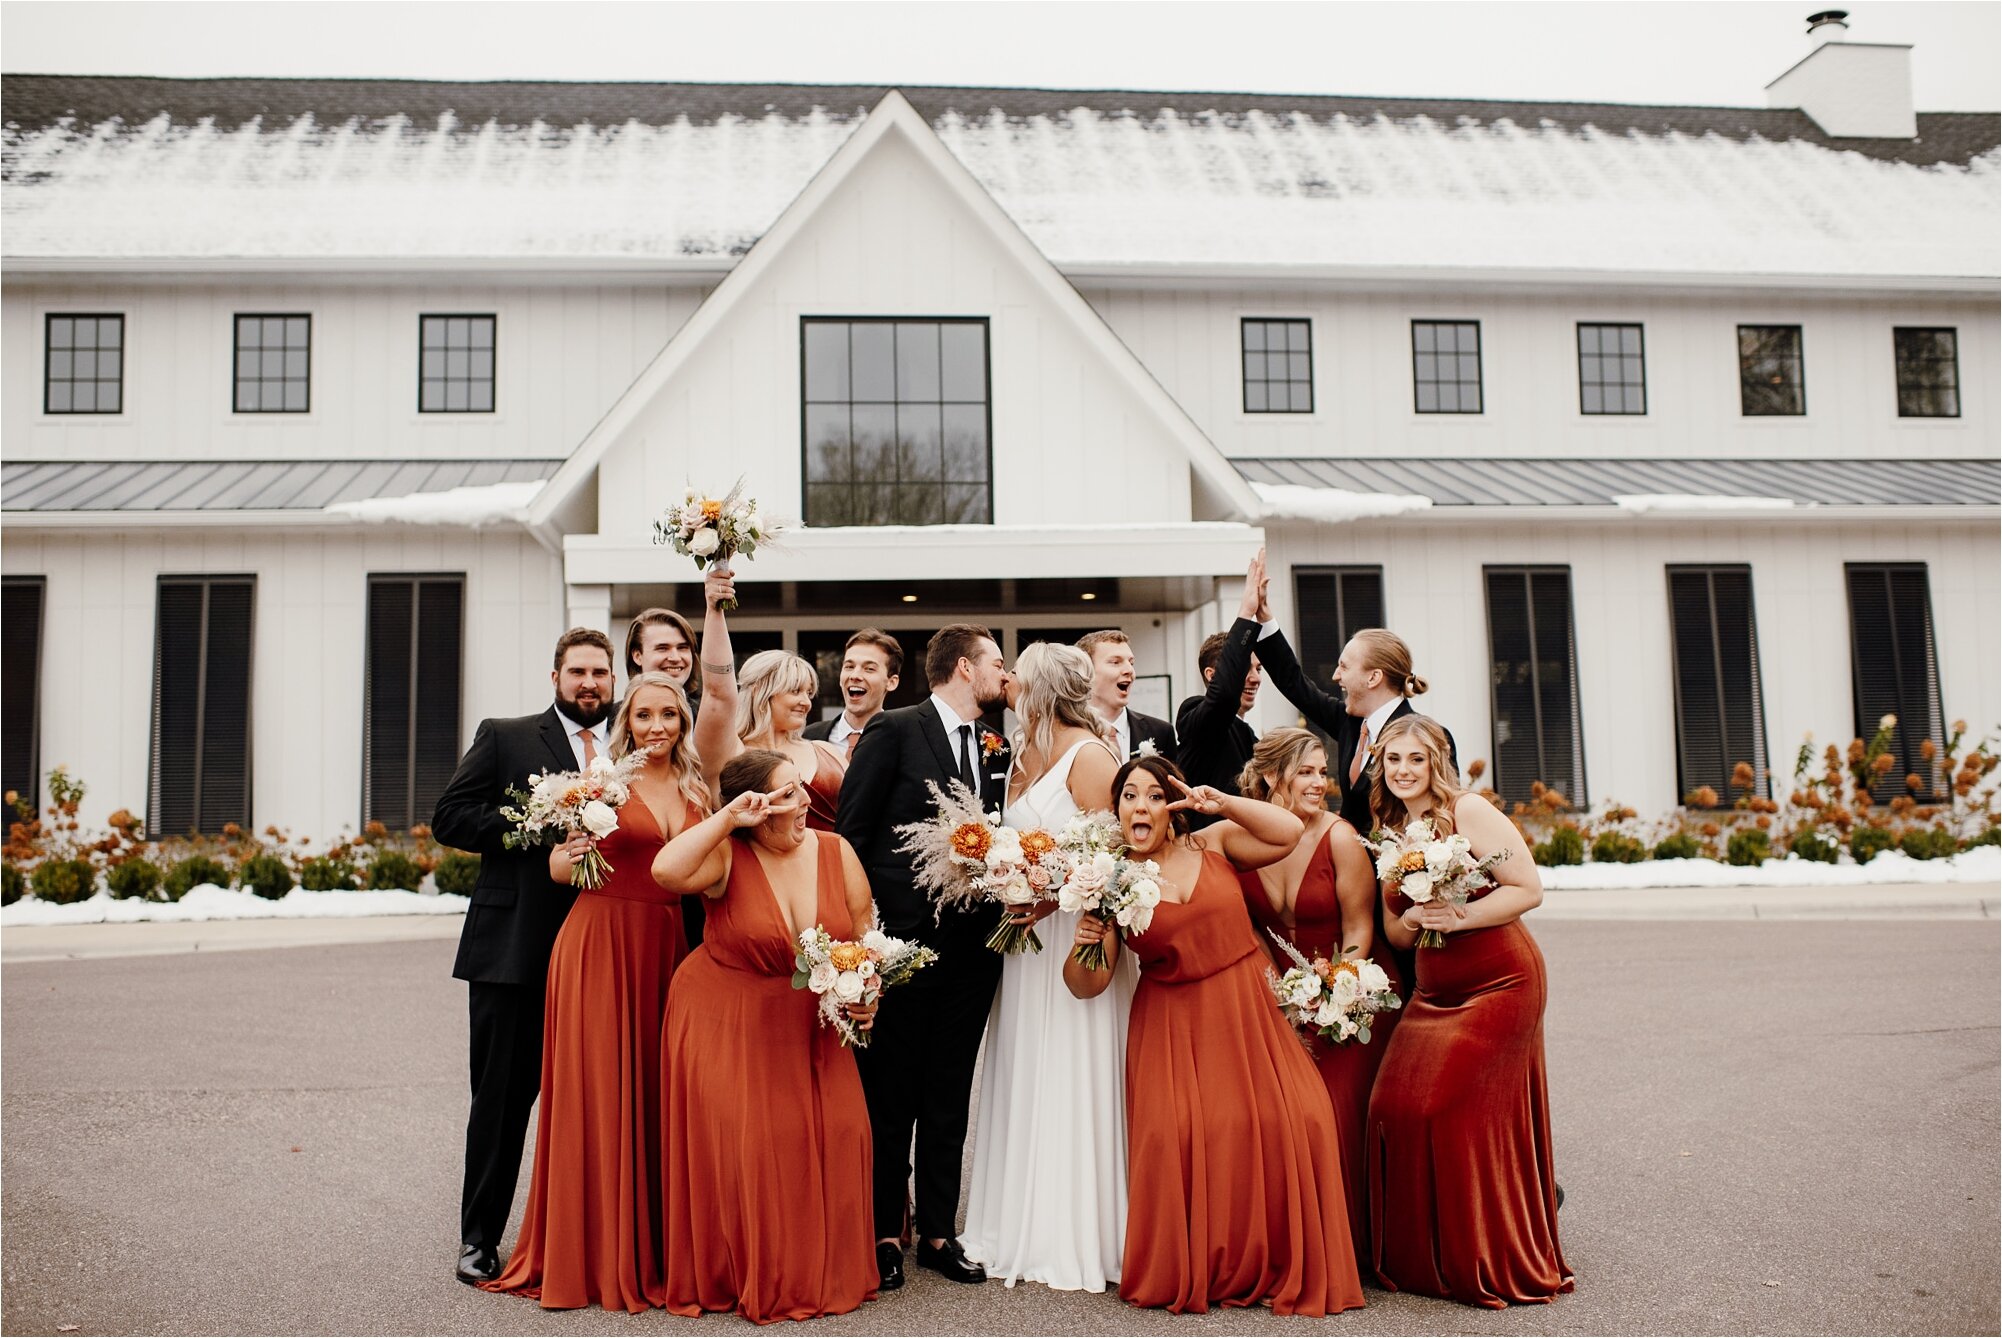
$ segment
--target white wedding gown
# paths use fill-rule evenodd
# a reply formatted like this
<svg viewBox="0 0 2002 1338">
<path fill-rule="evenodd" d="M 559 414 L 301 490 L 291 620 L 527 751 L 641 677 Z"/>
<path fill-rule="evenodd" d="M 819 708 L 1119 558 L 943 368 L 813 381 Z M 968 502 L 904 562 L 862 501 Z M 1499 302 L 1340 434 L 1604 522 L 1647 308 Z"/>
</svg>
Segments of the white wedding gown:
<svg viewBox="0 0 2002 1338">
<path fill-rule="evenodd" d="M 988 1024 L 966 1228 L 960 1240 L 967 1254 L 1009 1285 L 1024 1278 L 1061 1290 L 1102 1291 L 1119 1279 L 1126 1219 L 1125 1041 L 1137 973 L 1131 954 L 1121 952 L 1111 987 L 1093 1000 L 1078 1000 L 1061 979 L 1079 916 L 1058 909 L 1036 924 L 1043 951 L 1008 955 Z M 1080 810 L 1067 789 L 1070 768 L 1087 739 L 1074 746 L 1003 813 L 1007 826 L 1057 831 Z"/>
</svg>

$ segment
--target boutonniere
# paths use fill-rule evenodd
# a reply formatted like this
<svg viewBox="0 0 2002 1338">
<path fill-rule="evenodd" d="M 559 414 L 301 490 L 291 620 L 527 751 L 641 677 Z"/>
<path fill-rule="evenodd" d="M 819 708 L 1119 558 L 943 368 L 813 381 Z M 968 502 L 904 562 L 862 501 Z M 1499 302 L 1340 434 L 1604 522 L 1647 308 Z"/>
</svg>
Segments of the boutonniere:
<svg viewBox="0 0 2002 1338">
<path fill-rule="evenodd" d="M 999 734 L 992 731 L 984 731 L 981 736 L 981 746 L 983 757 L 992 758 L 1000 755 L 1006 750 L 1007 746 L 1004 740 Z"/>
</svg>

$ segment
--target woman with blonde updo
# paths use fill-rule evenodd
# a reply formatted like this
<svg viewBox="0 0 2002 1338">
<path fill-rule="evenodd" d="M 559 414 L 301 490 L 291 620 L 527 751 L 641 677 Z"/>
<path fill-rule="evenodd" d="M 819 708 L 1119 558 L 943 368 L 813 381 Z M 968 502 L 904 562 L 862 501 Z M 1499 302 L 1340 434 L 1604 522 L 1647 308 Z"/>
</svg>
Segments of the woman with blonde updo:
<svg viewBox="0 0 2002 1338">
<path fill-rule="evenodd" d="M 1018 909 L 1011 918 L 1025 927 L 1042 920 L 1043 951 L 1013 953 L 1003 958 L 1001 983 L 990 1013 L 966 1225 L 961 1241 L 968 1256 L 1008 1283 L 1024 1278 L 1061 1290 L 1101 1291 L 1118 1280 L 1126 1212 L 1123 1045 L 1135 974 L 1129 966 L 1113 989 L 1094 999 L 1076 999 L 1065 986 L 1063 969 L 1081 916 L 1045 900 Z M 1092 665 L 1088 654 L 1072 646 L 1036 643 L 1022 651 L 1007 687 L 1008 703 L 1021 722 L 1003 819 L 1009 827 L 1057 832 L 1082 810 L 1109 811 L 1117 760 L 1107 740 L 1109 729 L 1091 707 Z"/>
<path fill-rule="evenodd" d="M 1276 804 L 1302 820 L 1306 831 L 1289 856 L 1274 864 L 1238 872 L 1254 921 L 1310 957 L 1373 959 L 1383 968 L 1400 1000 L 1406 992 L 1400 969 L 1376 934 L 1377 887 L 1372 860 L 1351 825 L 1325 807 L 1330 783 L 1325 750 L 1319 738 L 1303 728 L 1280 728 L 1264 734 L 1238 781 L 1242 795 Z M 1367 1176 L 1362 1151 L 1371 1090 L 1398 1013 L 1382 1014 L 1370 1044 L 1334 1045 L 1315 1038 L 1309 1047 L 1333 1105 L 1352 1240 L 1360 1271 L 1369 1273 Z M 1293 965 L 1268 938 L 1263 943 L 1281 971 Z"/>
<path fill-rule="evenodd" d="M 737 671 L 722 602 L 734 599 L 734 577 L 711 566 L 705 577 L 705 611 L 701 664 L 707 704 L 697 720 L 696 741 L 705 762 L 705 779 L 714 792 L 724 766 L 747 749 L 768 749 L 784 754 L 793 764 L 808 795 L 808 826 L 817 831 L 833 832 L 847 760 L 842 752 L 823 742 L 804 739 L 818 693 L 818 676 L 811 662 L 783 650 L 761 651 L 749 657 Z"/>
<path fill-rule="evenodd" d="M 1366 1135 L 1374 1271 L 1384 1286 L 1489 1307 L 1547 1301 L 1574 1286 L 1557 1239 L 1557 1206 L 1542 1030 L 1547 988 L 1543 957 L 1520 917 L 1542 901 L 1540 877 L 1522 837 L 1510 820 L 1483 797 L 1462 788 L 1449 760 L 1446 731 L 1427 716 L 1412 715 L 1390 721 L 1378 744 L 1379 770 L 1372 784 L 1372 815 L 1386 831 L 1429 818 L 1437 835 L 1463 834 L 1475 859 L 1505 853 L 1490 875 L 1495 884 L 1457 908 L 1440 903 L 1415 905 L 1393 890 L 1385 893 L 1386 935 L 1407 950 L 1425 929 L 1445 934 L 1445 945 L 1417 950 L 1415 987 L 1385 1053 L 1369 1107 Z"/>
</svg>

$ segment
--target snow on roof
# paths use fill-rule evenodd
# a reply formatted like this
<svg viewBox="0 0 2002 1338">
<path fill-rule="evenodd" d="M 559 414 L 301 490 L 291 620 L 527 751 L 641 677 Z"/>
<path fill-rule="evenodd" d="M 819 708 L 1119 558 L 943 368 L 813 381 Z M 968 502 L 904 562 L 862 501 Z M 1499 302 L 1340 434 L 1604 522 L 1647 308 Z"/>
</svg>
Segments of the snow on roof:
<svg viewBox="0 0 2002 1338">
<path fill-rule="evenodd" d="M 1958 277 L 2002 275 L 1997 116 L 1926 113 L 1915 141 L 1828 140 L 1798 111 L 913 88 L 911 97 L 946 145 L 1059 267 L 1229 265 Z M 345 81 L 130 80 L 8 76 L 0 154 L 6 258 L 459 259 L 731 262 L 755 241 L 856 127 L 879 89 L 668 85 L 471 85 Z"/>
</svg>

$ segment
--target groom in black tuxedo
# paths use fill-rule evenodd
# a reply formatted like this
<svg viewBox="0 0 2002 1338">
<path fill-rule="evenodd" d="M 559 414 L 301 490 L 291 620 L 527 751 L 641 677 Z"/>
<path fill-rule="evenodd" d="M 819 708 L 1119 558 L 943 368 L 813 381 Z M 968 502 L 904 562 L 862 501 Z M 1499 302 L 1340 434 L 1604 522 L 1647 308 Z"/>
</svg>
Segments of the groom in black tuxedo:
<svg viewBox="0 0 2002 1338">
<path fill-rule="evenodd" d="M 900 852 L 896 826 L 933 818 L 937 809 L 927 784 L 962 780 L 990 812 L 1003 805 L 1011 755 L 1003 738 L 980 722 L 981 712 L 1002 705 L 1007 677 L 998 645 L 984 627 L 960 623 L 942 628 L 928 643 L 924 665 L 931 696 L 923 703 L 882 713 L 862 732 L 841 790 L 836 830 L 857 852 L 869 878 L 882 928 L 891 935 L 924 942 L 940 954 L 937 962 L 883 998 L 870 1047 L 857 1051 L 873 1132 L 875 1230 L 882 1288 L 893 1289 L 903 1283 L 902 1244 L 915 1129 L 915 1227 L 918 1263 L 960 1283 L 985 1282 L 985 1270 L 967 1259 L 957 1240 L 957 1213 L 973 1077 L 983 1031 L 1001 971 L 1001 957 L 984 945 L 999 919 L 997 908 L 947 909 L 935 919 L 933 902 L 914 882 L 911 856 Z"/>
<path fill-rule="evenodd" d="M 555 645 L 554 704 L 537 715 L 483 720 L 468 751 L 438 801 L 431 826 L 439 843 L 480 855 L 480 874 L 467 913 L 453 974 L 469 983 L 471 1105 L 467 1129 L 458 1279 L 474 1286 L 499 1274 L 498 1250 L 514 1195 L 528 1120 L 540 1088 L 546 974 L 553 943 L 576 896 L 574 887 L 550 879 L 546 846 L 509 850 L 502 841 L 511 826 L 499 813 L 509 787 L 525 787 L 529 774 L 578 770 L 607 749 L 606 727 L 613 700 L 613 651 L 604 633 L 582 627 L 567 630 Z"/>
</svg>

